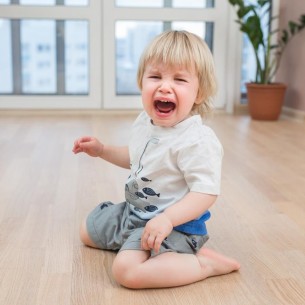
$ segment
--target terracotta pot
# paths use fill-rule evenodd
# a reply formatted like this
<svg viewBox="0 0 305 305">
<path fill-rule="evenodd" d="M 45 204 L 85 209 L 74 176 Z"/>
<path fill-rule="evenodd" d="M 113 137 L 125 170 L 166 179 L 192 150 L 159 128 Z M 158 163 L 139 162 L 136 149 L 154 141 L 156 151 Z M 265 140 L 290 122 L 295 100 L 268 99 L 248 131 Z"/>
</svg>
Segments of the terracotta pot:
<svg viewBox="0 0 305 305">
<path fill-rule="evenodd" d="M 281 112 L 282 107 L 287 86 L 281 83 L 265 84 L 247 83 L 246 86 L 247 87 L 248 101 L 250 116 L 255 120 L 278 120 Z"/>
</svg>

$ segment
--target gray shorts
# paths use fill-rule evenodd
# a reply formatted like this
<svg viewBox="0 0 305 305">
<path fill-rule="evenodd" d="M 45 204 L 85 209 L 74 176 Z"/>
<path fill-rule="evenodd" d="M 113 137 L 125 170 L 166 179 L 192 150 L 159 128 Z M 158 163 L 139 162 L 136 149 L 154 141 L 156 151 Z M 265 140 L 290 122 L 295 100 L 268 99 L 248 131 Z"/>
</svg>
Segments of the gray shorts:
<svg viewBox="0 0 305 305">
<path fill-rule="evenodd" d="M 98 205 L 89 215 L 86 222 L 87 227 L 87 231 L 91 239 L 98 248 L 109 250 L 143 250 L 141 247 L 141 235 L 148 220 L 142 220 L 131 211 L 128 203 L 124 202 L 118 204 L 114 204 L 111 202 L 105 202 Z M 204 244 L 208 239 L 208 235 L 191 235 L 173 230 L 169 236 L 162 242 L 159 253 L 155 253 L 151 249 L 151 257 L 165 252 L 171 252 L 195 254 Z"/>
</svg>

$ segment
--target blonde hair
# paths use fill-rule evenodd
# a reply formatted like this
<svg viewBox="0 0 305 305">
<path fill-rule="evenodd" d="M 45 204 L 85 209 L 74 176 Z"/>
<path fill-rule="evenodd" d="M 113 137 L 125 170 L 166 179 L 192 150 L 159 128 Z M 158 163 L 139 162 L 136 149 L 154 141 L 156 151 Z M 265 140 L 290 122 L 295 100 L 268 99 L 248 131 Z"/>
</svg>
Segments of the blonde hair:
<svg viewBox="0 0 305 305">
<path fill-rule="evenodd" d="M 210 50 L 206 43 L 198 36 L 192 33 L 185 31 L 166 31 L 156 37 L 145 49 L 140 59 L 137 74 L 137 80 L 139 88 L 142 89 L 142 78 L 147 64 L 154 63 L 160 63 L 171 66 L 180 66 L 188 69 L 194 67 L 198 77 L 199 85 L 197 96 L 199 103 L 194 103 L 192 110 L 192 114 L 199 114 L 203 117 L 212 110 L 212 102 L 217 90 L 216 78 L 213 58 Z"/>
</svg>

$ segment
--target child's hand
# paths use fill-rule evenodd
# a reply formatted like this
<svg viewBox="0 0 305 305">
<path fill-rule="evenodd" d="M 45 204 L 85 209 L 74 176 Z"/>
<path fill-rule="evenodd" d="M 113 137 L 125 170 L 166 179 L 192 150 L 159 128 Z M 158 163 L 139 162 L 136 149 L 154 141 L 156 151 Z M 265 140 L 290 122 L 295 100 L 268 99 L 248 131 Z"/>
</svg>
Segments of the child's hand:
<svg viewBox="0 0 305 305">
<path fill-rule="evenodd" d="M 104 145 L 101 143 L 95 138 L 86 136 L 87 137 L 82 137 L 78 139 L 74 142 L 74 146 L 72 151 L 76 154 L 82 152 L 86 153 L 91 156 L 94 157 L 100 157 L 103 151 Z"/>
<path fill-rule="evenodd" d="M 145 250 L 149 250 L 153 249 L 156 253 L 158 253 L 162 242 L 172 231 L 173 230 L 173 226 L 171 222 L 167 216 L 163 213 L 162 213 L 149 220 L 147 223 L 142 234 L 141 243 L 142 248 Z"/>
</svg>

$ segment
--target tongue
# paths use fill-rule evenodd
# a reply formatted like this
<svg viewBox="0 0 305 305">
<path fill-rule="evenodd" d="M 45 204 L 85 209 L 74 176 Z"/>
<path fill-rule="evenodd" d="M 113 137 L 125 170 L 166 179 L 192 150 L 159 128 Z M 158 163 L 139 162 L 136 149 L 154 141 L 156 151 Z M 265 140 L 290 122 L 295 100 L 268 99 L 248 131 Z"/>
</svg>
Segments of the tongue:
<svg viewBox="0 0 305 305">
<path fill-rule="evenodd" d="M 159 101 L 158 101 L 156 105 L 157 109 L 161 112 L 169 112 L 175 108 L 175 104 L 171 102 L 165 102 L 167 103 Z"/>
</svg>

